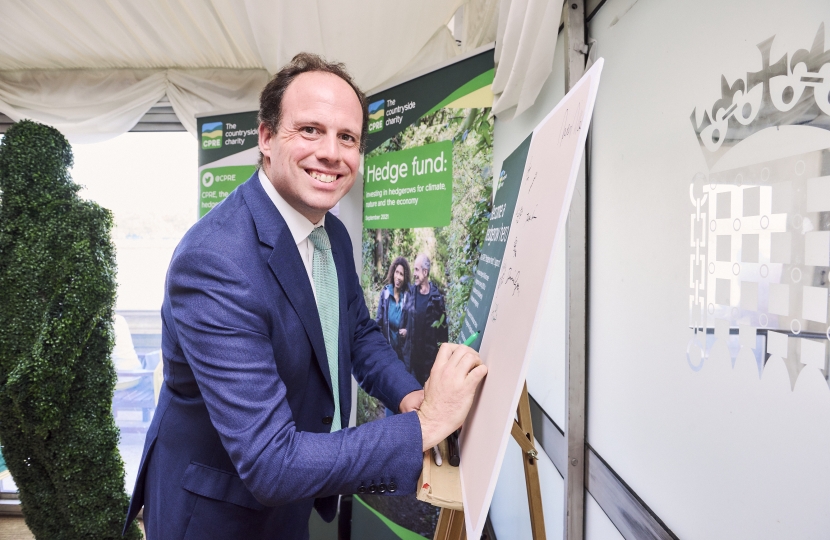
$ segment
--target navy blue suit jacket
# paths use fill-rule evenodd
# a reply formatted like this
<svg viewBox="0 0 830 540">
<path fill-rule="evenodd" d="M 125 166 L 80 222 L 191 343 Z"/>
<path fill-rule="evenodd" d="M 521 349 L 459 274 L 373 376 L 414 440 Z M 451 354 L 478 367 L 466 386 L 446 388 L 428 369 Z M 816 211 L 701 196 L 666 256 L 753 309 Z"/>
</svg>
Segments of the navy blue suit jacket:
<svg viewBox="0 0 830 540">
<path fill-rule="evenodd" d="M 338 494 L 355 493 L 383 484 L 387 493 L 401 494 L 414 492 L 422 463 L 421 427 L 415 412 L 399 415 L 329 434 L 334 403 L 322 329 L 309 278 L 289 229 L 255 175 L 191 228 L 176 249 L 168 271 L 162 314 L 165 383 L 147 437 L 127 520 L 128 524 L 144 504 L 144 518 L 149 540 L 187 538 L 306 539 L 312 504 L 327 521 L 334 518 Z M 403 396 L 421 387 L 407 372 L 369 315 L 356 274 L 350 239 L 341 221 L 327 213 L 325 224 L 339 278 L 340 316 L 339 351 L 339 389 L 342 425 L 348 425 L 351 402 L 351 373 L 368 393 L 396 411 Z"/>
</svg>

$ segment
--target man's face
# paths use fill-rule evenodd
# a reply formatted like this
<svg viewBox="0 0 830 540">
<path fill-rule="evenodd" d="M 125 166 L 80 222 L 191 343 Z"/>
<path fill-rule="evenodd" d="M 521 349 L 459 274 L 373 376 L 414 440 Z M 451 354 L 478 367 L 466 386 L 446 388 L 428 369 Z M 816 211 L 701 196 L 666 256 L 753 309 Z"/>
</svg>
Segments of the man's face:
<svg viewBox="0 0 830 540">
<path fill-rule="evenodd" d="M 426 281 L 427 277 L 427 271 L 426 271 L 423 259 L 419 258 L 416 258 L 413 268 L 413 277 L 415 285 L 419 286 Z"/>
<path fill-rule="evenodd" d="M 294 208 L 313 223 L 317 223 L 352 187 L 360 161 L 359 141 L 363 118 L 361 105 L 353 89 L 343 80 L 335 75 L 323 72 L 308 72 L 298 75 L 287 88 L 283 97 L 281 119 L 276 133 L 270 133 L 263 123 L 259 128 L 259 146 L 264 158 L 264 167 L 266 174 L 280 195 Z"/>
</svg>

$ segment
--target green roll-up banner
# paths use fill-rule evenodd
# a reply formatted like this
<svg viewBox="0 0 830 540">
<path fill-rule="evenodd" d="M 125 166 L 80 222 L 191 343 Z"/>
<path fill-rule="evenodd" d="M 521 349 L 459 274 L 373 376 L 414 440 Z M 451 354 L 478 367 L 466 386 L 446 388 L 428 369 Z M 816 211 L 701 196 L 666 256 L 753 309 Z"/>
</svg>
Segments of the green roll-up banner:
<svg viewBox="0 0 830 540">
<path fill-rule="evenodd" d="M 198 163 L 199 167 L 199 188 L 198 217 L 200 218 L 223 200 L 239 185 L 249 178 L 256 169 L 259 155 L 258 148 L 258 133 L 257 110 L 232 113 L 215 113 L 197 117 L 197 128 L 199 135 Z"/>
<path fill-rule="evenodd" d="M 369 138 L 364 162 L 363 267 L 361 280 L 367 305 L 406 368 L 423 384 L 428 376 L 440 341 L 458 341 L 463 326 L 466 306 L 474 284 L 473 271 L 485 240 L 493 196 L 492 146 L 494 121 L 491 114 L 494 65 L 492 48 L 369 96 Z M 414 498 L 366 494 L 353 507 L 353 538 L 410 537 L 411 532 L 432 539 L 439 510 Z M 381 404 L 360 390 L 358 398 L 358 425 L 395 413 L 398 404 Z M 375 479 L 378 490 L 395 478 Z"/>
</svg>

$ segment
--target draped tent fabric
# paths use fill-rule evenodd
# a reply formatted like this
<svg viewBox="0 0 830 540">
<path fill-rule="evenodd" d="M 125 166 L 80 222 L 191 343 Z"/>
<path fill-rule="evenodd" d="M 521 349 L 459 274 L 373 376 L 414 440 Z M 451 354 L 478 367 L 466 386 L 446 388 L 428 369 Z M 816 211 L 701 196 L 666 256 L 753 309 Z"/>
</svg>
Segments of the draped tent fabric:
<svg viewBox="0 0 830 540">
<path fill-rule="evenodd" d="M 501 1 L 497 0 L 468 0 L 464 7 L 463 24 L 462 53 L 466 53 L 485 45 L 496 41 Z"/>
<path fill-rule="evenodd" d="M 465 0 L 425 0 L 410 2 L 403 0 L 364 0 L 358 3 L 330 0 L 141 0 L 3 0 L 0 22 L 0 112 L 17 121 L 25 117 L 57 127 L 73 142 L 96 142 L 127 132 L 166 92 L 181 123 L 195 135 L 195 114 L 223 110 L 248 110 L 257 106 L 259 91 L 271 75 L 300 51 L 314 52 L 345 63 L 361 88 L 372 89 L 395 77 L 447 60 L 460 52 L 445 25 Z"/>
<path fill-rule="evenodd" d="M 361 87 L 367 89 L 375 88 L 393 77 L 419 53 L 441 27 L 446 25 L 459 7 L 463 4 L 463 0 L 379 0 L 356 2 L 317 0 L 268 2 L 259 0 L 246 0 L 249 16 L 264 68 L 273 73 L 299 51 L 313 51 L 345 63 Z M 277 32 L 271 25 L 276 21 L 292 21 L 287 24 L 281 24 Z"/>
<path fill-rule="evenodd" d="M 259 106 L 259 93 L 271 77 L 266 70 L 200 69 L 202 70 L 168 70 L 166 93 L 178 118 L 190 133 L 196 134 L 196 115 L 200 113 L 227 111 L 256 110 Z"/>
<path fill-rule="evenodd" d="M 367 92 L 367 95 L 374 93 L 375 89 L 386 86 L 392 81 L 397 81 L 405 79 L 409 75 L 423 71 L 436 65 L 436 58 L 443 58 L 447 59 L 452 58 L 458 54 L 458 49 L 454 38 L 449 30 L 446 26 L 441 26 L 435 33 L 414 58 L 395 75 L 389 80 Z"/>
<path fill-rule="evenodd" d="M 493 111 L 500 120 L 509 120 L 527 110 L 535 101 L 544 83 L 552 71 L 553 59 L 562 12 L 563 0 L 501 0 L 499 12 L 495 54 L 496 68 L 493 89 L 495 96 Z"/>
<path fill-rule="evenodd" d="M 455 57 L 460 51 L 446 25 L 461 5 L 465 6 L 463 50 L 467 52 L 496 38 L 496 72 L 493 88 L 496 98 L 493 111 L 504 122 L 532 105 L 551 70 L 563 0 L 363 0 L 355 3 L 330 0 L 4 0 L 0 6 L 0 112 L 15 121 L 27 118 L 55 126 L 73 142 L 99 142 L 130 130 L 165 93 L 182 124 L 195 135 L 195 114 L 211 112 L 249 110 L 258 106 L 258 95 L 268 78 L 300 51 L 314 52 L 345 63 L 361 88 L 370 90 Z"/>
<path fill-rule="evenodd" d="M 0 76 L 0 111 L 16 121 L 28 118 L 50 125 L 64 133 L 73 142 L 98 142 L 127 131 L 138 122 L 145 112 L 165 94 L 165 74 L 159 71 L 147 70 L 66 70 L 62 71 L 25 71 L 3 72 Z"/>
<path fill-rule="evenodd" d="M 68 136 L 73 143 L 94 143 L 113 137 L 130 130 L 153 105 L 166 94 L 176 114 L 188 131 L 196 135 L 196 113 L 224 110 L 250 110 L 258 108 L 258 95 L 270 75 L 263 69 L 234 70 L 226 69 L 170 70 L 81 70 L 74 70 L 40 70 L 0 72 L 0 111 L 15 121 L 27 118 L 54 126 Z"/>
<path fill-rule="evenodd" d="M 244 2 L 233 0 L 75 0 L 3 0 L 0 21 L 0 70 L 39 69 L 94 69 L 225 68 L 240 69 L 265 68 L 259 57 Z"/>
</svg>

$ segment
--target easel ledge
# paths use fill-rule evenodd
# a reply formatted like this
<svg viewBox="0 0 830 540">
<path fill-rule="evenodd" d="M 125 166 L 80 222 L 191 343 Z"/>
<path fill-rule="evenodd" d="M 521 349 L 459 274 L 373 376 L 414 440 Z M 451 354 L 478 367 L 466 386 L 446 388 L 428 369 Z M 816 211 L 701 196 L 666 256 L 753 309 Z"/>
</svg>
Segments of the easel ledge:
<svg viewBox="0 0 830 540">
<path fill-rule="evenodd" d="M 535 448 L 527 387 L 525 382 L 519 402 L 517 412 L 518 420 L 513 423 L 511 434 L 521 448 L 524 454 L 523 460 L 533 540 L 546 540 L 538 467 L 538 454 Z M 454 510 L 442 507 L 433 540 L 466 540 L 466 532 L 464 524 L 464 510 Z"/>
</svg>

